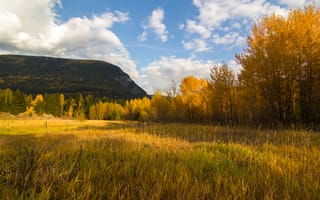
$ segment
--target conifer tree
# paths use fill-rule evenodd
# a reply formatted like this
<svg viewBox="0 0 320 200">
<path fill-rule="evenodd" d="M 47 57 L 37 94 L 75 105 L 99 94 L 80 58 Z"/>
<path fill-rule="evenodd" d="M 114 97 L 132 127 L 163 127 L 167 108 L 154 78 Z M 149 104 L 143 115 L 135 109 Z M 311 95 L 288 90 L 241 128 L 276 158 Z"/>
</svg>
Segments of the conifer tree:
<svg viewBox="0 0 320 200">
<path fill-rule="evenodd" d="M 45 106 L 45 113 L 50 114 L 52 114 L 54 116 L 61 116 L 61 111 L 63 107 L 61 107 L 61 98 L 60 94 L 45 94 L 44 98 Z"/>
<path fill-rule="evenodd" d="M 25 95 L 18 89 L 14 91 L 11 106 L 10 113 L 16 115 L 20 113 L 22 113 L 26 111 L 26 102 Z"/>
</svg>

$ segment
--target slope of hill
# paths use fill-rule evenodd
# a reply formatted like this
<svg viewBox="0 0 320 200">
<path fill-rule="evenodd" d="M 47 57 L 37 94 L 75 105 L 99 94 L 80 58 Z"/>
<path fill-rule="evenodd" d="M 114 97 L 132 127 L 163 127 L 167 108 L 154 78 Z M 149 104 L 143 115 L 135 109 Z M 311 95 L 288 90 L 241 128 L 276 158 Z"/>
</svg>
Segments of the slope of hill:
<svg viewBox="0 0 320 200">
<path fill-rule="evenodd" d="M 122 99 L 137 98 L 142 97 L 147 95 L 145 91 L 141 88 L 125 73 L 118 67 L 109 63 L 101 61 L 64 59 L 60 58 L 42 57 L 14 55 L 0 55 L 0 88 L 7 88 L 16 89 L 18 88 L 27 93 L 35 94 L 42 93 L 63 93 L 66 95 L 73 95 L 79 92 L 86 95 L 89 94 L 100 97 L 104 96 L 110 98 Z"/>
</svg>

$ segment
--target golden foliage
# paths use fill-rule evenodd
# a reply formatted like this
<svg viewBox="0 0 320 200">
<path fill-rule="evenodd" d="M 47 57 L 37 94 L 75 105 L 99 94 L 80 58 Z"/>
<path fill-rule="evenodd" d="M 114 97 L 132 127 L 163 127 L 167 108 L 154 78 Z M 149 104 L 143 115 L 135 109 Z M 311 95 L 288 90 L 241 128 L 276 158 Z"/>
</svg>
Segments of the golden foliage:
<svg viewBox="0 0 320 200">
<path fill-rule="evenodd" d="M 287 124 L 288 123 L 300 123 L 309 124 L 312 122 L 319 122 L 320 118 L 319 113 L 314 111 L 319 109 L 320 91 L 320 36 L 319 32 L 320 22 L 320 10 L 310 5 L 303 10 L 300 9 L 291 11 L 287 19 L 274 15 L 263 18 L 261 22 L 253 27 L 252 31 L 252 35 L 248 37 L 248 48 L 241 54 L 236 56 L 238 62 L 242 65 L 243 69 L 240 75 L 240 81 L 243 91 L 244 96 L 247 100 L 248 104 L 243 107 L 248 108 L 248 117 L 252 112 L 255 117 L 254 121 L 258 121 Z"/>
</svg>

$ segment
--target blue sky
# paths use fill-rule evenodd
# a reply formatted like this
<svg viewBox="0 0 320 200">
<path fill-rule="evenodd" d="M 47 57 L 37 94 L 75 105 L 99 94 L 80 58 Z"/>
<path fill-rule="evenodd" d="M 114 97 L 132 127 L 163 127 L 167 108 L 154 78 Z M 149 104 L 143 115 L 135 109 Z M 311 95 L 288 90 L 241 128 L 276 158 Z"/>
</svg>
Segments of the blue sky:
<svg viewBox="0 0 320 200">
<path fill-rule="evenodd" d="M 202 78 L 208 78 L 213 65 L 224 63 L 237 72 L 241 67 L 234 62 L 234 55 L 241 52 L 246 46 L 246 37 L 250 32 L 252 25 L 264 16 L 274 13 L 281 16 L 286 17 L 290 9 L 301 8 L 313 2 L 319 5 L 320 0 L 230 0 L 92 0 L 28 0 L 0 0 L 0 54 L 18 54 L 41 55 L 60 57 L 103 60 L 118 65 L 149 93 L 159 90 L 164 91 L 170 87 L 173 79 L 178 85 L 183 77 L 193 75 Z"/>
</svg>

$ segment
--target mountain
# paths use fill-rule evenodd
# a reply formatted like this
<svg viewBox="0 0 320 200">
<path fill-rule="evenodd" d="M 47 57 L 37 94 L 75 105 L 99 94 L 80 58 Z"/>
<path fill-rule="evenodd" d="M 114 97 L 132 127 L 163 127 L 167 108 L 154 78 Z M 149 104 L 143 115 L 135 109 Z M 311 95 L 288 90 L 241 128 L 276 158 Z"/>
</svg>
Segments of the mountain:
<svg viewBox="0 0 320 200">
<path fill-rule="evenodd" d="M 85 60 L 80 60 L 57 58 L 32 56 L 10 55 L 0 55 L 0 88 L 7 88 L 16 89 L 18 88 L 24 92 L 33 94 L 46 93 L 62 93 L 66 95 L 73 95 L 79 92 L 85 95 L 91 94 L 91 95 L 99 97 L 106 97 L 116 99 L 127 99 L 143 97 L 148 94 L 141 88 L 125 73 L 118 67 L 112 64 L 103 61 Z"/>
</svg>

